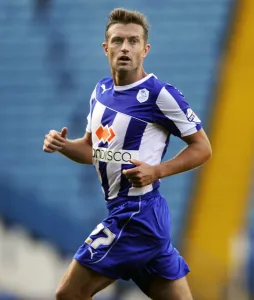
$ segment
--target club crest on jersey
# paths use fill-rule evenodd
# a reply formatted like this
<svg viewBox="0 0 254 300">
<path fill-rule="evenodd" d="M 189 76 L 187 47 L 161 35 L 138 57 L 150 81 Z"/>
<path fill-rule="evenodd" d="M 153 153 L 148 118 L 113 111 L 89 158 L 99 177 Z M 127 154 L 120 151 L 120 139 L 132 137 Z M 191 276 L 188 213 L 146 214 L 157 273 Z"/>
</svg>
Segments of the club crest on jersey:
<svg viewBox="0 0 254 300">
<path fill-rule="evenodd" d="M 191 108 L 188 108 L 186 114 L 186 116 L 189 122 L 193 122 L 198 123 L 202 122 L 200 120 L 192 110 Z"/>
<path fill-rule="evenodd" d="M 147 101 L 149 97 L 149 92 L 148 90 L 144 88 L 145 89 L 140 89 L 138 93 L 136 99 L 137 97 L 137 100 L 141 103 Z"/>
<path fill-rule="evenodd" d="M 101 140 L 103 143 L 110 142 L 114 139 L 115 135 L 115 133 L 112 127 L 107 125 L 104 128 L 101 124 L 100 126 L 95 132 L 96 135 L 100 142 Z"/>
</svg>

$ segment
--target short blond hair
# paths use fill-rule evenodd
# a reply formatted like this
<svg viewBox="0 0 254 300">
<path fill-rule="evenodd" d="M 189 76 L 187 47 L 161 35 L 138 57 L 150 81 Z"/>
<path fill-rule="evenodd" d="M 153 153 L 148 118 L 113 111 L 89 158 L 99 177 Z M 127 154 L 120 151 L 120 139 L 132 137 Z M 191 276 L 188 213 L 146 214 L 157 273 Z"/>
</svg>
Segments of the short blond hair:
<svg viewBox="0 0 254 300">
<path fill-rule="evenodd" d="M 127 24 L 131 23 L 136 24 L 142 26 L 142 27 L 144 31 L 144 40 L 146 44 L 148 40 L 148 37 L 149 25 L 145 15 L 137 11 L 128 10 L 123 8 L 115 8 L 114 10 L 110 12 L 108 19 L 108 22 L 106 26 L 105 35 L 106 40 L 108 40 L 108 31 L 111 26 L 118 23 L 123 24 Z"/>
</svg>

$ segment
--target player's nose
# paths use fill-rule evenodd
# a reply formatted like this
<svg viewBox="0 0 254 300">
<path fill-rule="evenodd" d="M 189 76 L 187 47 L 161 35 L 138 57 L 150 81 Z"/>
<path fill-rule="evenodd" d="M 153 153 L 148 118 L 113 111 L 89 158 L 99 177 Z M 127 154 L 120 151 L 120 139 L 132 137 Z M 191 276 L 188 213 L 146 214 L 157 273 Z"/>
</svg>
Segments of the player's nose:
<svg viewBox="0 0 254 300">
<path fill-rule="evenodd" d="M 129 53 L 129 48 L 128 41 L 125 40 L 122 44 L 121 50 L 125 55 L 128 51 Z"/>
<path fill-rule="evenodd" d="M 122 50 L 121 48 L 121 52 L 124 54 L 126 54 L 130 51 L 129 50 L 124 48 Z"/>
<path fill-rule="evenodd" d="M 122 48 L 121 51 L 125 56 L 129 51 L 127 48 Z"/>
</svg>

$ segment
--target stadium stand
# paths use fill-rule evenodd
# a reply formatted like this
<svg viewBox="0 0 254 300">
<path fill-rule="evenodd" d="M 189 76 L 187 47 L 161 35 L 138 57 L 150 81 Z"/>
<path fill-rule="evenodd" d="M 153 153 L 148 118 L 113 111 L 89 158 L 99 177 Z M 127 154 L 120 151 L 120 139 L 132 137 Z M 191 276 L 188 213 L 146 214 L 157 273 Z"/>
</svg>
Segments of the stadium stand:
<svg viewBox="0 0 254 300">
<path fill-rule="evenodd" d="M 109 10 L 119 5 L 119 1 L 107 1 L 107 5 L 101 0 L 96 2 L 76 0 L 74 6 L 72 1 L 63 0 L 47 1 L 47 6 L 34 5 L 30 0 L 16 1 L 0 1 L 0 34 L 2 42 L 0 49 L 0 95 L 1 99 L 0 124 L 5 137 L 0 140 L 1 155 L 0 184 L 0 214 L 9 222 L 22 225 L 32 234 L 47 240 L 57 247 L 62 253 L 72 253 L 106 213 L 99 184 L 92 166 L 86 167 L 75 164 L 59 155 L 47 155 L 42 152 L 42 144 L 44 136 L 51 128 L 60 129 L 64 126 L 69 127 L 69 137 L 77 137 L 83 135 L 89 106 L 88 101 L 96 81 L 109 74 L 108 66 L 100 45 L 103 40 L 104 30 Z M 160 78 L 173 84 L 183 92 L 206 127 L 218 60 L 220 54 L 222 38 L 230 8 L 230 0 L 196 1 L 180 0 L 162 1 L 159 8 L 154 0 L 146 4 L 130 0 L 127 8 L 140 10 L 147 14 L 151 25 L 150 41 L 152 45 L 152 50 L 145 64 L 147 72 L 152 72 Z M 177 245 L 190 196 L 192 192 L 191 188 L 195 172 L 190 172 L 164 180 L 162 184 L 162 192 L 167 198 L 172 211 L 174 225 L 172 234 Z M 166 158 L 172 157 L 183 147 L 183 143 L 173 137 Z"/>
</svg>

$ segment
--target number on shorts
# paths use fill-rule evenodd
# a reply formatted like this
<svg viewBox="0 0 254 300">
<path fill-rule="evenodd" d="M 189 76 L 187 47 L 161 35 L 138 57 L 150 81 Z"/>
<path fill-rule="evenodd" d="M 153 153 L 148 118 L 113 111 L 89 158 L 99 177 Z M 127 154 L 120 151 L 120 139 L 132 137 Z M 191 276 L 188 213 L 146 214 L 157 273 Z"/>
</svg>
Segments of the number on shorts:
<svg viewBox="0 0 254 300">
<path fill-rule="evenodd" d="M 96 235 L 102 231 L 102 229 L 106 236 L 107 237 L 100 237 L 96 239 L 91 243 L 91 248 L 92 246 L 95 250 L 96 249 L 101 245 L 110 245 L 113 241 L 115 237 L 115 234 L 113 233 L 106 227 L 101 223 L 100 224 L 99 223 L 95 229 L 94 229 L 90 235 L 90 236 L 95 235 Z"/>
</svg>

